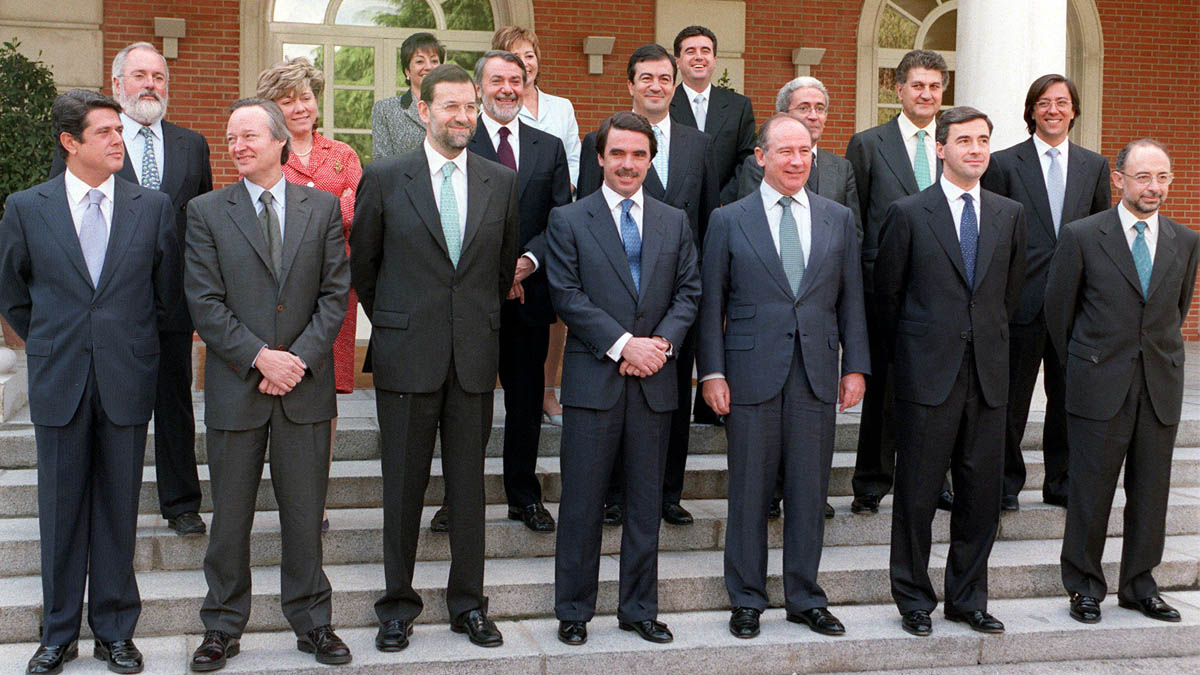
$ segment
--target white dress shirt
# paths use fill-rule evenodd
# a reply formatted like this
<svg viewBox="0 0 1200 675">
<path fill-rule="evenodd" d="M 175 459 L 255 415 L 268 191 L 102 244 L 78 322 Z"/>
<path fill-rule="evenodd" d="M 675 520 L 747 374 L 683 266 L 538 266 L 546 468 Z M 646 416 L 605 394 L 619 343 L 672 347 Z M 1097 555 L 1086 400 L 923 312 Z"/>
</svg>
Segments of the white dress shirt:
<svg viewBox="0 0 1200 675">
<path fill-rule="evenodd" d="M 538 88 L 538 116 L 534 117 L 530 111 L 523 106 L 517 116 L 529 125 L 558 137 L 563 143 L 568 165 L 572 187 L 577 186 L 581 149 L 581 145 L 578 126 L 573 105 L 568 99 L 547 94 Z"/>
<path fill-rule="evenodd" d="M 144 126 L 124 113 L 119 114 L 123 125 L 122 134 L 126 150 L 135 173 L 139 184 L 142 182 L 142 166 L 145 153 L 146 140 L 140 131 Z M 161 119 L 148 127 L 153 134 L 153 143 L 154 155 L 160 181 L 162 180 L 164 168 L 164 139 Z"/>
<path fill-rule="evenodd" d="M 1147 217 L 1141 218 L 1129 211 L 1123 200 L 1118 205 L 1117 211 L 1127 242 L 1130 247 L 1131 252 L 1137 232 L 1134 226 L 1139 219 L 1147 223 L 1144 233 L 1144 237 L 1147 245 L 1152 264 L 1155 258 L 1157 241 L 1159 230 L 1159 221 L 1157 212 Z"/>
<path fill-rule="evenodd" d="M 812 230 L 810 206 L 806 191 L 802 188 L 798 193 L 791 195 L 792 201 L 789 207 L 796 223 L 804 260 L 807 268 L 811 247 Z M 772 187 L 764 180 L 760 186 L 760 194 L 766 214 L 769 228 L 776 252 L 780 253 L 780 225 L 783 214 L 783 208 L 779 201 L 783 195 Z"/>
<path fill-rule="evenodd" d="M 693 89 L 685 83 L 680 84 L 684 87 L 684 92 L 688 98 L 689 105 L 698 124 L 699 131 L 705 131 L 707 120 L 707 114 L 711 106 L 711 95 L 712 87 L 711 83 L 702 91 L 698 91 Z M 701 119 L 699 108 L 696 102 L 697 94 L 703 97 L 705 111 L 704 120 Z"/>
<path fill-rule="evenodd" d="M 932 119 L 924 128 L 918 128 L 902 111 L 898 117 L 901 134 L 905 144 L 911 166 L 915 167 L 915 160 L 917 144 L 917 132 L 923 130 L 927 132 L 924 143 L 929 166 L 932 178 L 936 177 L 937 161 L 935 138 L 936 122 Z"/>
<path fill-rule="evenodd" d="M 465 230 L 467 211 L 467 180 L 466 173 L 467 151 L 463 150 L 453 159 L 448 159 L 432 147 L 427 138 L 422 144 L 428 161 L 432 188 L 436 209 L 441 212 L 441 190 L 444 177 L 442 173 L 444 165 L 448 162 L 452 162 L 456 166 L 450 177 L 452 187 L 456 197 L 460 237 L 465 236 Z"/>
<path fill-rule="evenodd" d="M 285 207 L 286 193 L 286 181 L 281 173 L 279 180 L 272 186 L 268 188 L 258 185 L 247 178 L 243 179 L 246 188 L 250 195 L 256 214 L 261 215 L 265 206 L 260 199 L 264 191 L 270 192 L 273 198 L 272 207 L 276 214 L 280 225 L 281 239 L 286 231 Z"/>
<path fill-rule="evenodd" d="M 499 132 L 501 128 L 508 128 L 510 132 L 508 142 L 513 152 L 514 159 L 518 167 L 520 166 L 519 129 L 518 117 L 506 124 L 503 124 L 493 119 L 485 112 L 480 115 L 480 119 L 484 125 L 494 150 L 499 153 L 500 134 Z"/>
<path fill-rule="evenodd" d="M 1070 140 L 1064 138 L 1057 146 L 1052 146 L 1047 143 L 1035 133 L 1032 138 L 1037 152 L 1044 182 L 1048 187 L 1049 181 L 1048 174 L 1050 166 L 1051 160 L 1047 153 L 1050 148 L 1055 147 L 1060 151 L 1059 161 L 1065 185 L 1067 175 L 1067 171 Z"/>
<path fill-rule="evenodd" d="M 965 203 L 962 197 L 966 194 L 971 194 L 973 201 L 972 205 L 976 215 L 977 233 L 981 230 L 982 222 L 980 204 L 981 189 L 978 182 L 969 190 L 964 190 L 950 182 L 943 173 L 939 181 L 948 203 L 954 222 L 954 227 L 956 235 L 961 243 L 961 221 Z"/>
<path fill-rule="evenodd" d="M 80 234 L 83 215 L 89 203 L 88 192 L 93 188 L 77 177 L 67 168 L 64 173 L 64 182 L 68 203 L 76 234 Z M 105 181 L 95 188 L 101 191 L 104 196 L 100 203 L 100 209 L 106 225 L 106 232 L 111 233 L 111 229 L 115 183 L 115 178 L 111 174 Z"/>
<path fill-rule="evenodd" d="M 601 190 L 609 208 L 620 239 L 624 244 L 624 239 L 621 234 L 622 202 L 626 198 L 613 190 L 606 184 L 601 184 Z M 636 193 L 629 198 L 634 202 L 630 210 L 630 214 L 636 225 L 640 239 L 642 238 L 643 228 L 643 214 L 644 194 L 640 186 Z M 624 347 L 632 337 L 631 333 L 626 332 L 618 338 L 606 353 L 609 358 L 618 363 L 621 359 L 621 353 Z"/>
</svg>

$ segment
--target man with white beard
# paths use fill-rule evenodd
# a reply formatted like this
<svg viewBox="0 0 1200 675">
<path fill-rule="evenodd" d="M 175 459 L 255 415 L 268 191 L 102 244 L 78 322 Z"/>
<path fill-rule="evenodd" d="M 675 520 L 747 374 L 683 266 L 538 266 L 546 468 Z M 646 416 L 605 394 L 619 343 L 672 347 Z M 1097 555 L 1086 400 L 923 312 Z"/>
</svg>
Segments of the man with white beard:
<svg viewBox="0 0 1200 675">
<path fill-rule="evenodd" d="M 171 198 L 178 242 L 185 241 L 186 205 L 193 197 L 213 190 L 208 143 L 201 134 L 163 120 L 167 110 L 169 73 L 166 60 L 149 42 L 136 42 L 120 50 L 112 61 L 112 97 L 121 105 L 125 160 L 117 176 L 167 194 Z M 159 327 L 160 358 L 153 418 L 157 485 L 161 512 L 171 528 L 181 535 L 201 535 L 207 530 L 198 514 L 201 498 L 194 448 L 194 421 L 191 393 L 193 325 L 185 302 L 179 301 Z M 56 154 L 50 176 L 60 174 L 66 167 Z M 182 284 L 183 265 L 179 265 L 177 284 Z"/>
</svg>

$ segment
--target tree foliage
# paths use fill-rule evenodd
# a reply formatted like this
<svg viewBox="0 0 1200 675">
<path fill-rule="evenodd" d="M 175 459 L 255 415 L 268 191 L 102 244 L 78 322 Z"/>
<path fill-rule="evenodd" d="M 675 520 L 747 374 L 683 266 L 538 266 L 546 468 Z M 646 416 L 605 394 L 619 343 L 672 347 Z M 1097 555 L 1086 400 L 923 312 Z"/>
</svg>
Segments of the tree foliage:
<svg viewBox="0 0 1200 675">
<path fill-rule="evenodd" d="M 20 42 L 15 39 L 0 46 L 0 214 L 9 195 L 44 181 L 51 163 L 54 144 L 51 135 L 50 109 L 57 94 L 51 70 L 39 60 L 31 60 L 17 51 Z"/>
</svg>

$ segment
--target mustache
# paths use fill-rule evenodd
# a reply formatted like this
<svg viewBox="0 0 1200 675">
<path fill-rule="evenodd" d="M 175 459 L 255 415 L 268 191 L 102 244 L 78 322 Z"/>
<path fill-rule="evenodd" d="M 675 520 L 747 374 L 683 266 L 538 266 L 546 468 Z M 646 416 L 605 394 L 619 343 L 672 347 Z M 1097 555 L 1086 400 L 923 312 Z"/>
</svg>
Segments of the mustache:
<svg viewBox="0 0 1200 675">
<path fill-rule="evenodd" d="M 640 172 L 638 170 L 630 168 L 620 168 L 616 170 L 615 175 L 619 177 L 626 178 L 636 178 L 640 176 Z"/>
</svg>

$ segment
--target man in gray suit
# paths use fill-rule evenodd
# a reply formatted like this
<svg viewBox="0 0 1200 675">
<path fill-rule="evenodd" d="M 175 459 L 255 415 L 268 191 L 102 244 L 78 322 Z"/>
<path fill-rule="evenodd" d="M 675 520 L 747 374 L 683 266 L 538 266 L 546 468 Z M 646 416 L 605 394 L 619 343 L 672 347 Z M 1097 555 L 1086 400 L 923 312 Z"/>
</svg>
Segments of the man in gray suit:
<svg viewBox="0 0 1200 675">
<path fill-rule="evenodd" d="M 662 487 L 672 412 L 684 405 L 677 384 L 675 353 L 694 321 L 701 292 L 696 253 L 686 213 L 647 196 L 642 186 L 658 146 L 650 121 L 634 112 L 620 112 L 605 120 L 594 138 L 603 179 L 600 189 L 572 204 L 552 210 L 548 230 L 548 271 L 553 305 L 569 329 L 563 364 L 562 498 L 559 514 L 555 584 L 559 639 L 569 645 L 580 645 L 587 641 L 586 625 L 595 612 L 605 491 L 618 458 L 622 464 L 626 514 L 622 536 L 618 625 L 652 642 L 670 642 L 674 636 L 657 618 L 657 556 Z"/>
<path fill-rule="evenodd" d="M 778 474 L 782 473 L 788 512 L 784 534 L 784 581 L 787 618 L 826 635 L 843 635 L 844 626 L 827 610 L 827 598 L 817 582 L 824 527 L 823 511 L 831 468 L 836 404 L 844 411 L 861 400 L 870 366 L 858 244 L 852 211 L 805 189 L 812 161 L 812 139 L 806 125 L 785 113 L 778 113 L 763 123 L 754 154 L 765 175 L 758 192 L 714 212 L 705 244 L 699 362 L 704 398 L 718 414 L 726 415 L 729 450 L 729 524 L 726 531 L 725 580 L 733 609 L 729 630 L 738 638 L 758 636 L 759 616 L 766 607 L 767 511 Z M 839 370 L 839 346 L 844 349 Z"/>
<path fill-rule="evenodd" d="M 351 239 L 353 285 L 372 326 L 372 358 L 382 445 L 385 593 L 374 605 L 380 624 L 375 646 L 383 652 L 406 649 L 412 624 L 424 606 L 412 584 L 422 510 L 437 433 L 441 433 L 441 456 L 449 515 L 451 562 L 446 599 L 452 631 L 467 633 L 472 643 L 489 648 L 502 645 L 502 636 L 487 615 L 487 600 L 483 593 L 485 528 L 483 458 L 492 423 L 493 397 L 498 365 L 502 304 L 513 290 L 519 231 L 517 173 L 466 151 L 477 124 L 476 90 L 470 75 L 457 64 L 445 64 L 431 71 L 423 81 L 418 108 L 428 132 L 420 150 L 368 164 L 359 186 Z"/>
<path fill-rule="evenodd" d="M 297 648 L 326 664 L 348 664 L 352 654 L 331 628 L 331 588 L 322 568 L 321 524 L 329 466 L 330 419 L 337 415 L 331 347 L 346 312 L 349 278 L 338 200 L 326 192 L 285 182 L 281 167 L 290 153 L 288 129 L 277 104 L 261 99 L 244 99 L 233 104 L 226 134 L 230 154 L 243 180 L 192 200 L 188 206 L 185 291 L 196 329 L 208 348 L 205 375 L 205 422 L 214 514 L 204 569 L 209 590 L 200 612 L 206 633 L 191 662 L 192 671 L 216 671 L 238 652 L 251 607 L 250 531 L 269 438 L 271 481 L 279 507 L 282 545 L 281 596 L 282 611 L 297 636 Z"/>
</svg>

